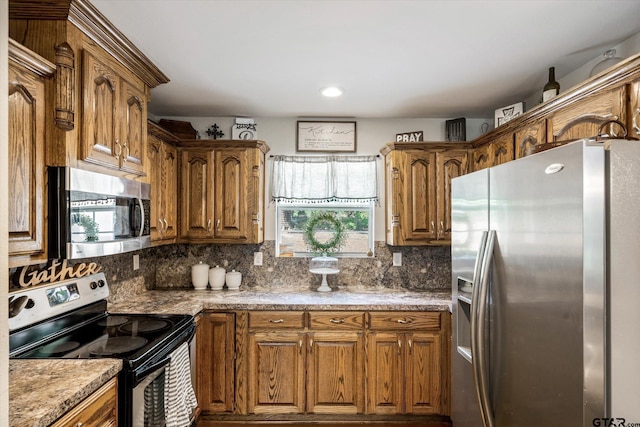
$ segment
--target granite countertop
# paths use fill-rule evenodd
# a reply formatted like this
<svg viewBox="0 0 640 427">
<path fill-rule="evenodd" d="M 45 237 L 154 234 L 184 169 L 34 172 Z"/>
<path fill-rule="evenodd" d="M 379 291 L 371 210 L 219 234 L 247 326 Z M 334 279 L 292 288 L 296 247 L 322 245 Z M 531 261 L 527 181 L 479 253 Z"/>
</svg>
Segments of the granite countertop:
<svg viewBox="0 0 640 427">
<path fill-rule="evenodd" d="M 362 287 L 355 289 L 339 289 L 335 291 L 324 293 L 308 290 L 281 290 L 258 288 L 241 289 L 237 291 L 187 290 L 157 290 L 129 296 L 125 300 L 109 303 L 108 311 L 114 313 L 141 313 L 196 314 L 203 310 L 365 310 L 424 311 L 451 311 L 451 291 L 413 291 L 383 288 L 374 288 Z"/>
<path fill-rule="evenodd" d="M 112 378 L 118 374 L 122 367 L 122 361 L 117 359 L 9 359 L 9 404 L 10 410 L 9 427 L 46 427 L 70 410 Z"/>
</svg>

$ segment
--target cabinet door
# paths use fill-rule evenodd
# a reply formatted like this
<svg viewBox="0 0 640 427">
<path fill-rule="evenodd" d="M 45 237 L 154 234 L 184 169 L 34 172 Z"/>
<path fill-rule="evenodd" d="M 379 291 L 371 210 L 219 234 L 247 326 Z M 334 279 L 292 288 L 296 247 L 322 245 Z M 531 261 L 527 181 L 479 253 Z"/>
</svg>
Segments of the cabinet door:
<svg viewBox="0 0 640 427">
<path fill-rule="evenodd" d="M 53 427 L 84 426 L 109 426 L 114 427 L 118 425 L 117 402 L 117 379 L 113 378 L 62 417 L 50 426 Z"/>
<path fill-rule="evenodd" d="M 45 129 L 45 80 L 28 72 L 23 68 L 10 63 L 9 72 L 8 111 L 8 174 L 12 183 L 12 190 L 9 195 L 8 204 L 8 235 L 10 256 L 27 256 L 34 260 L 46 260 L 46 251 L 45 238 L 46 226 L 44 221 L 46 208 L 45 197 Z"/>
<path fill-rule="evenodd" d="M 247 149 L 216 149 L 215 154 L 215 201 L 214 212 L 215 224 L 213 234 L 217 241 L 246 242 L 249 240 L 248 205 L 247 201 L 252 195 L 250 172 L 249 158 Z"/>
<path fill-rule="evenodd" d="M 152 135 L 148 135 L 148 141 L 147 154 L 150 167 L 149 179 L 150 187 L 150 198 L 151 202 L 150 217 L 150 223 L 151 241 L 155 242 L 163 239 L 164 226 L 163 217 L 163 201 L 164 191 L 162 185 L 162 177 L 163 173 L 162 162 L 162 157 L 163 145 L 162 141 Z"/>
<path fill-rule="evenodd" d="M 175 239 L 177 236 L 177 197 L 178 175 L 178 155 L 176 147 L 168 143 L 164 143 L 162 153 L 162 174 L 161 178 L 162 200 L 162 206 L 164 229 L 164 239 Z"/>
<path fill-rule="evenodd" d="M 508 134 L 500 137 L 496 139 L 491 142 L 491 161 L 490 166 L 494 166 L 498 165 L 514 160 L 514 147 L 513 134 Z"/>
<path fill-rule="evenodd" d="M 302 332 L 284 331 L 275 331 L 249 333 L 249 338 L 248 409 L 249 413 L 283 414 L 288 413 L 304 413 L 305 367 L 305 337 Z"/>
<path fill-rule="evenodd" d="M 181 211 L 181 220 L 180 233 L 181 237 L 193 240 L 211 240 L 213 227 L 213 207 L 214 203 L 213 184 L 213 150 L 189 150 L 181 151 L 181 173 L 180 177 L 181 185 L 180 201 Z"/>
<path fill-rule="evenodd" d="M 377 332 L 369 335 L 367 339 L 367 410 L 368 414 L 397 414 L 403 411 L 403 377 L 402 351 L 403 339 L 402 334 L 390 332 Z"/>
<path fill-rule="evenodd" d="M 122 90 L 120 107 L 122 116 L 121 120 L 120 139 L 122 153 L 121 158 L 121 170 L 131 172 L 140 175 L 144 174 L 144 163 L 146 147 L 146 99 L 144 90 L 123 79 L 120 81 Z"/>
<path fill-rule="evenodd" d="M 629 111 L 630 119 L 627 124 L 629 136 L 636 138 L 640 138 L 640 80 L 637 80 L 630 85 L 631 92 L 630 95 L 630 106 Z"/>
<path fill-rule="evenodd" d="M 582 99 L 554 113 L 548 120 L 548 141 L 565 141 L 596 136 L 599 128 L 605 121 L 614 119 L 624 121 L 626 117 L 625 92 L 625 85 L 621 87 Z M 603 132 L 607 134 L 621 135 L 620 130 L 616 125 L 605 127 Z"/>
<path fill-rule="evenodd" d="M 491 153 L 491 144 L 485 144 L 474 149 L 473 154 L 473 163 L 472 167 L 473 171 L 481 170 L 491 166 L 491 160 L 492 162 Z"/>
<path fill-rule="evenodd" d="M 442 349 L 442 340 L 439 332 L 431 333 L 422 333 L 406 334 L 406 359 L 405 375 L 406 381 L 405 412 L 413 414 L 444 414 L 442 406 L 442 396 L 445 390 L 443 390 L 446 381 L 443 377 L 441 347 Z"/>
<path fill-rule="evenodd" d="M 196 360 L 198 365 L 198 379 L 197 384 L 199 405 L 202 411 L 219 413 L 232 412 L 234 408 L 234 395 L 235 385 L 234 364 L 235 342 L 235 316 L 231 313 L 208 313 L 202 317 L 197 339 L 198 353 Z"/>
<path fill-rule="evenodd" d="M 119 92 L 119 81 L 115 72 L 89 52 L 85 50 L 83 54 L 83 98 L 82 121 L 82 139 L 80 143 L 80 158 L 86 161 L 118 169 L 123 151 L 122 143 L 116 129 L 117 124 L 121 119 L 118 114 Z"/>
<path fill-rule="evenodd" d="M 308 335 L 307 377 L 307 412 L 312 413 L 351 414 L 364 413 L 364 378 L 365 374 L 364 361 L 364 339 L 362 333 L 354 332 L 319 332 Z"/>
<path fill-rule="evenodd" d="M 400 211 L 403 239 L 407 245 L 427 242 L 436 239 L 436 226 L 437 216 L 436 205 L 437 201 L 436 170 L 436 154 L 432 152 L 427 152 L 420 150 L 408 150 L 400 158 L 404 157 L 405 164 L 401 168 L 404 174 L 403 178 L 403 187 L 401 196 L 405 201 Z"/>
<path fill-rule="evenodd" d="M 451 241 L 451 180 L 456 177 L 464 175 L 467 171 L 468 154 L 466 150 L 449 150 L 437 153 L 436 159 L 437 163 L 437 236 L 438 240 Z"/>
<path fill-rule="evenodd" d="M 515 155 L 516 159 L 521 158 L 527 155 L 528 151 L 539 145 L 546 143 L 546 120 L 542 119 L 517 130 L 515 134 Z"/>
</svg>

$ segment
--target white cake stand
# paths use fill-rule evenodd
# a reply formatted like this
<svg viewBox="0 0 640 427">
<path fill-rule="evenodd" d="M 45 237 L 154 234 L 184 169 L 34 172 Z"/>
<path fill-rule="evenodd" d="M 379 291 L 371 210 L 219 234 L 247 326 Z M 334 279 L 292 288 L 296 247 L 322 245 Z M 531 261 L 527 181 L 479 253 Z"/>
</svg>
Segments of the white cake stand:
<svg viewBox="0 0 640 427">
<path fill-rule="evenodd" d="M 317 290 L 319 292 L 330 292 L 332 291 L 327 282 L 326 275 L 329 274 L 337 274 L 341 270 L 334 268 L 326 268 L 323 267 L 319 268 L 315 268 L 308 270 L 314 274 L 322 274 L 323 277 L 321 285 Z"/>
</svg>

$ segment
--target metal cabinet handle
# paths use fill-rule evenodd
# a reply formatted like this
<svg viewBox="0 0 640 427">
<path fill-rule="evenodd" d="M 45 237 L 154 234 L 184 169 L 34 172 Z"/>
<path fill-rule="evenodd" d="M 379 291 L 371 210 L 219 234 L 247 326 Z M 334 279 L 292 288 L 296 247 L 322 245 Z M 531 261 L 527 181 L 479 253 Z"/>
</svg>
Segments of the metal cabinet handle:
<svg viewBox="0 0 640 427">
<path fill-rule="evenodd" d="M 310 339 L 309 351 L 311 355 L 313 352 L 313 339 Z"/>
<path fill-rule="evenodd" d="M 408 341 L 409 354 L 411 355 L 412 353 L 412 341 L 410 338 Z"/>
<path fill-rule="evenodd" d="M 302 347 L 303 343 L 302 339 L 300 340 L 299 341 L 299 354 L 302 354 Z"/>
<path fill-rule="evenodd" d="M 433 221 L 431 221 L 431 231 L 432 233 L 435 232 L 435 222 Z"/>
<path fill-rule="evenodd" d="M 208 233 L 211 229 L 211 222 L 210 218 L 207 222 L 207 226 L 206 229 Z"/>
<path fill-rule="evenodd" d="M 640 127 L 637 122 L 638 115 L 640 115 L 640 108 L 637 108 L 633 116 L 632 121 L 632 126 L 634 130 L 637 134 L 640 134 Z"/>
<path fill-rule="evenodd" d="M 285 321 L 283 319 L 279 319 L 273 320 L 275 319 L 268 319 L 269 323 L 275 323 L 273 324 L 282 323 Z"/>
<path fill-rule="evenodd" d="M 343 318 L 336 319 L 332 318 L 331 320 L 330 318 L 330 323 L 338 324 L 342 324 L 345 323 L 345 319 Z"/>
<path fill-rule="evenodd" d="M 168 229 L 168 223 L 166 219 L 167 218 L 163 219 L 165 225 L 164 228 L 165 233 Z"/>
<path fill-rule="evenodd" d="M 402 343 L 400 339 L 399 338 L 397 342 L 398 344 L 398 355 L 402 354 L 401 353 L 401 351 Z"/>
<path fill-rule="evenodd" d="M 221 221 L 222 220 L 218 219 L 216 221 L 216 231 L 220 231 L 220 227 Z"/>
<path fill-rule="evenodd" d="M 413 320 L 409 318 L 403 318 L 401 319 L 397 319 L 397 321 L 396 322 L 400 324 L 405 324 L 412 323 Z"/>
<path fill-rule="evenodd" d="M 158 221 L 160 225 L 159 230 L 162 235 L 164 232 L 164 225 L 162 219 L 159 218 Z"/>
</svg>

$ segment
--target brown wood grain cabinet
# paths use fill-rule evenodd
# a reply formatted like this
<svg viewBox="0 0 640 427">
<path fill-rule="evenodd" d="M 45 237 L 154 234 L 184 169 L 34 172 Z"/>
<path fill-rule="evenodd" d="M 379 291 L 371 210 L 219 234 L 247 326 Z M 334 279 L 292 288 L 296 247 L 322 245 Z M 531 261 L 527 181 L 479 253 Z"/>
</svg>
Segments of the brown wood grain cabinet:
<svg viewBox="0 0 640 427">
<path fill-rule="evenodd" d="M 183 141 L 180 144 L 180 237 L 184 241 L 204 243 L 238 243 L 242 244 L 261 243 L 264 239 L 264 161 L 268 146 L 262 141 Z"/>
<path fill-rule="evenodd" d="M 468 164 L 468 144 L 452 143 L 406 143 L 392 143 L 386 145 L 380 152 L 385 155 L 386 212 L 386 240 L 388 244 L 402 246 L 440 244 L 450 243 L 450 189 L 451 179 L 467 172 Z"/>
<path fill-rule="evenodd" d="M 518 159 L 526 156 L 530 150 L 542 144 L 546 143 L 546 120 L 542 119 L 523 126 L 516 131 L 514 136 L 515 142 L 515 158 Z"/>
<path fill-rule="evenodd" d="M 621 86 L 614 89 L 604 91 L 579 99 L 554 113 L 548 119 L 548 133 L 547 140 L 551 142 L 572 140 L 596 136 L 601 125 L 608 120 L 626 120 L 626 86 Z M 621 135 L 620 129 L 614 125 L 604 127 L 603 132 L 612 135 Z"/>
<path fill-rule="evenodd" d="M 118 421 L 117 414 L 118 410 L 117 403 L 117 378 L 113 378 L 75 407 L 51 425 L 51 427 L 85 426 L 114 427 L 118 426 Z"/>
<path fill-rule="evenodd" d="M 201 316 L 196 338 L 197 352 L 196 362 L 197 366 L 197 398 L 200 410 L 212 413 L 233 413 L 235 402 L 235 317 L 233 313 L 206 313 Z"/>
<path fill-rule="evenodd" d="M 75 0 L 60 2 L 34 0 L 30 2 L 12 2 L 9 6 L 9 34 L 18 42 L 55 64 L 56 74 L 52 95 L 48 99 L 51 124 L 47 130 L 47 164 L 82 168 L 146 181 L 147 107 L 151 88 L 168 81 L 167 77 L 87 0 Z"/>
<path fill-rule="evenodd" d="M 149 183 L 151 187 L 151 210 L 150 214 L 151 240 L 153 245 L 175 243 L 177 235 L 177 206 L 178 184 L 178 155 L 176 146 L 178 139 L 174 136 L 153 122 L 148 121 L 147 127 L 148 131 L 147 146 Z"/>
<path fill-rule="evenodd" d="M 450 411 L 449 347 L 450 319 L 448 313 L 369 312 L 370 323 L 367 335 L 367 379 L 367 414 L 433 414 L 448 415 Z"/>
<path fill-rule="evenodd" d="M 46 199 L 45 136 L 47 123 L 51 120 L 50 109 L 47 108 L 47 92 L 51 90 L 51 78 L 55 71 L 55 65 L 11 40 L 9 44 L 8 107 L 8 174 L 11 178 L 12 189 L 9 193 L 8 206 L 8 227 L 9 265 L 14 266 L 47 261 L 46 240 L 47 225 L 45 220 L 47 206 Z"/>
</svg>

